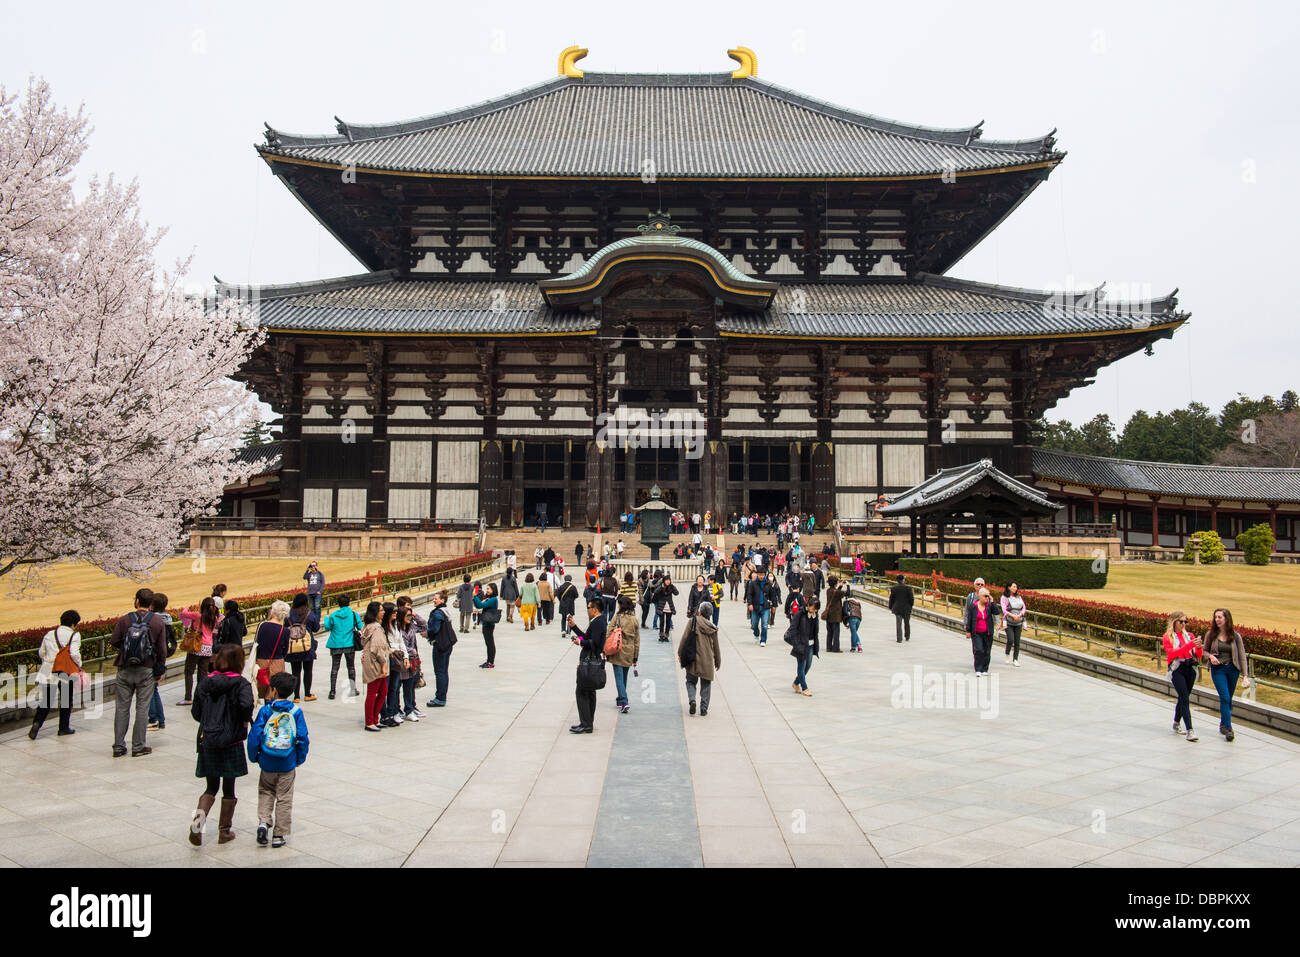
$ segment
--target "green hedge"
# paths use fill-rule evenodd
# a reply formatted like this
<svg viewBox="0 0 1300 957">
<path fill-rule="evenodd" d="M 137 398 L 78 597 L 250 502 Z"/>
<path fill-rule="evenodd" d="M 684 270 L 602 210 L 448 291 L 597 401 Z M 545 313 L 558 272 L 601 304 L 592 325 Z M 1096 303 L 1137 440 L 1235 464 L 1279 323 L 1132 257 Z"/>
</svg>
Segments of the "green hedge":
<svg viewBox="0 0 1300 957">
<path fill-rule="evenodd" d="M 1024 558 L 984 557 L 954 557 L 941 559 L 905 558 L 900 560 L 899 569 L 905 572 L 924 575 L 936 571 L 946 577 L 968 580 L 981 576 L 991 586 L 1004 586 L 1014 580 L 1022 589 L 1046 588 L 1103 589 L 1107 582 L 1109 561 L 1082 557 L 1028 557 Z"/>
<path fill-rule="evenodd" d="M 881 575 L 891 572 L 898 572 L 899 566 L 900 552 L 862 552 L 858 553 L 864 564 L 870 572 Z"/>
</svg>

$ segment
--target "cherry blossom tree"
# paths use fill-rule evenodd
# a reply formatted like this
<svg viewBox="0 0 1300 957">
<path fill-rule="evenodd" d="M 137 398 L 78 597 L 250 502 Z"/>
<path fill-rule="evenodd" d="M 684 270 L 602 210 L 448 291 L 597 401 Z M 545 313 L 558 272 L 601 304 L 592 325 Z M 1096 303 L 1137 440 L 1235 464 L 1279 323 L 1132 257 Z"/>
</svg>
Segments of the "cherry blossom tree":
<svg viewBox="0 0 1300 957">
<path fill-rule="evenodd" d="M 225 486 L 256 469 L 231 462 L 242 432 L 255 419 L 256 399 L 230 377 L 263 339 L 248 310 L 236 302 L 206 303 L 183 294 L 187 261 L 164 271 L 153 258 L 163 234 L 140 221 L 137 185 L 93 178 L 73 183 L 88 137 L 87 118 L 56 107 L 46 82 L 32 78 L 24 94 L 9 94 L 0 86 L 0 400 L 0 569 L 14 595 L 44 585 L 42 571 L 55 561 L 85 560 L 115 575 L 141 580 L 176 551 L 184 521 L 211 510 Z"/>
</svg>

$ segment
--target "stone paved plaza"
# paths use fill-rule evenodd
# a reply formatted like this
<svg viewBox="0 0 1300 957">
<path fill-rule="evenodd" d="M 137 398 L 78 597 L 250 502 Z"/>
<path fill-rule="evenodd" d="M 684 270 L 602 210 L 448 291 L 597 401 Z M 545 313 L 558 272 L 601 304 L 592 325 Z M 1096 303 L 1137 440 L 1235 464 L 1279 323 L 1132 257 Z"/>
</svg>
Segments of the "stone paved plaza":
<svg viewBox="0 0 1300 957">
<path fill-rule="evenodd" d="M 934 675 L 971 673 L 969 646 L 959 635 L 915 622 L 911 642 L 897 645 L 891 615 L 867 604 L 862 630 L 867 653 L 822 654 L 808 677 L 813 698 L 791 693 L 792 667 L 781 614 L 765 648 L 756 646 L 739 602 L 722 609 L 722 664 L 708 717 L 690 716 L 671 645 L 644 641 L 639 679 L 630 679 L 631 713 L 616 713 L 612 677 L 600 694 L 594 735 L 572 735 L 576 649 L 553 628 L 525 633 L 519 623 L 499 625 L 497 668 L 483 671 L 479 634 L 463 635 L 453 655 L 449 707 L 379 736 L 362 732 L 362 698 L 326 699 L 328 658 L 318 661 L 315 702 L 305 704 L 312 740 L 310 758 L 298 775 L 292 837 L 283 850 L 255 846 L 256 772 L 240 781 L 235 843 L 217 846 L 213 819 L 204 848 L 186 843 L 189 816 L 201 787 L 194 775 L 194 722 L 178 701 L 181 683 L 164 686 L 169 727 L 148 737 L 152 756 L 111 758 L 111 707 L 100 719 L 74 715 L 75 736 L 58 738 L 53 719 L 34 743 L 18 727 L 0 735 L 0 863 L 9 866 L 820 866 L 1295 866 L 1300 864 L 1300 744 L 1242 726 L 1231 745 L 1216 734 L 1217 714 L 1195 712 L 1199 743 L 1171 734 L 1173 699 L 1165 700 L 1029 658 L 1012 670 L 995 651 L 988 707 L 919 707 L 929 701 Z"/>
</svg>

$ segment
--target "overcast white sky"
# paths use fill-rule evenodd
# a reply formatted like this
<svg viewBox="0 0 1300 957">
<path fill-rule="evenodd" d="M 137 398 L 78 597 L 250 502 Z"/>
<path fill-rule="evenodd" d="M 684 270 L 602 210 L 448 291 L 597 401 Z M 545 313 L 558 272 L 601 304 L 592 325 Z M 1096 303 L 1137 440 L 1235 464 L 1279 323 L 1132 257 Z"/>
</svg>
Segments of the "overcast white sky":
<svg viewBox="0 0 1300 957">
<path fill-rule="evenodd" d="M 761 78 L 875 115 L 926 125 L 963 126 L 984 119 L 987 138 L 1028 138 L 1055 128 L 1067 159 L 1018 211 L 951 272 L 958 277 L 1032 287 L 1095 286 L 1163 294 L 1176 287 L 1193 321 L 1149 358 L 1139 354 L 1117 363 L 1048 414 L 1079 422 L 1104 411 L 1121 423 L 1136 409 L 1169 410 L 1196 399 L 1216 409 L 1239 390 L 1255 394 L 1297 388 L 1295 306 L 1289 283 L 1299 212 L 1297 6 L 1286 3 L 943 3 L 569 3 L 197 2 L 47 5 L 0 0 L 0 83 L 13 92 L 33 73 L 45 76 L 61 104 L 85 103 L 95 128 L 86 167 L 141 182 L 145 216 L 170 231 L 163 250 L 169 258 L 194 254 L 193 281 L 292 282 L 358 272 L 362 268 L 280 185 L 253 151 L 265 121 L 292 133 L 333 133 L 335 115 L 354 122 L 396 121 L 473 103 L 551 78 L 560 49 L 577 42 L 592 51 L 581 66 L 592 71 L 723 72 L 733 68 L 725 49 L 742 44 L 756 51 Z"/>
</svg>

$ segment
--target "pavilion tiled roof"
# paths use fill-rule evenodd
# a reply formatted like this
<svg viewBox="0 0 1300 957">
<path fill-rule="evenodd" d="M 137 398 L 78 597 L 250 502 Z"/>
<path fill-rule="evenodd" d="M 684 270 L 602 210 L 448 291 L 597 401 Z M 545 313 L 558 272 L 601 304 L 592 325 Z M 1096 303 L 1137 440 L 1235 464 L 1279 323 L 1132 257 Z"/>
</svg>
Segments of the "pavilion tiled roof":
<svg viewBox="0 0 1300 957">
<path fill-rule="evenodd" d="M 989 459 L 984 459 L 967 465 L 940 470 L 919 484 L 897 495 L 890 504 L 878 510 L 884 515 L 904 515 L 926 510 L 960 499 L 963 494 L 985 479 L 990 480 L 1005 490 L 1009 497 L 1018 500 L 1028 507 L 1050 513 L 1062 507 L 1050 500 L 1040 490 L 1019 481 L 996 468 Z"/>
<path fill-rule="evenodd" d="M 1215 499 L 1281 503 L 1300 503 L 1300 469 L 1241 467 L 1150 462 L 1076 454 L 1043 449 L 1033 449 L 1032 467 L 1035 477 L 1102 489 Z"/>
<path fill-rule="evenodd" d="M 717 324 L 721 334 L 801 338 L 925 338 L 946 339 L 1119 333 L 1184 321 L 1173 295 L 1148 303 L 1111 304 L 1090 294 L 1052 294 L 924 275 L 919 279 L 855 284 L 781 283 L 768 311 L 723 315 Z M 219 284 L 218 295 L 247 299 L 264 327 L 289 331 L 349 333 L 525 335 L 534 334 L 591 334 L 599 328 L 595 314 L 550 308 L 534 281 L 514 279 L 400 279 L 392 272 L 382 271 L 312 283 L 254 287 Z"/>
<path fill-rule="evenodd" d="M 580 77 L 562 76 L 483 103 L 406 122 L 368 125 L 338 121 L 338 135 L 296 136 L 267 127 L 263 155 L 369 170 L 456 175 L 640 178 L 649 159 L 658 178 L 865 178 L 985 172 L 1060 161 L 1052 134 L 1021 141 L 982 140 L 982 123 L 968 128 L 941 129 L 902 124 L 827 103 L 754 77 L 735 78 L 728 74 L 626 74 L 589 72 Z"/>
</svg>

